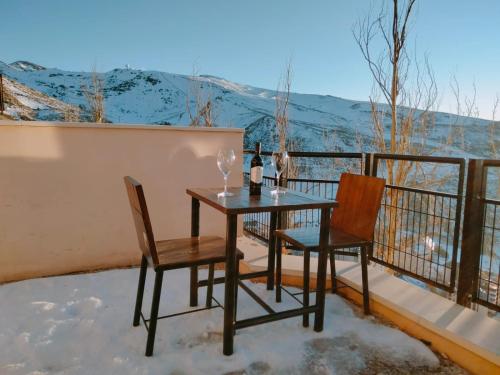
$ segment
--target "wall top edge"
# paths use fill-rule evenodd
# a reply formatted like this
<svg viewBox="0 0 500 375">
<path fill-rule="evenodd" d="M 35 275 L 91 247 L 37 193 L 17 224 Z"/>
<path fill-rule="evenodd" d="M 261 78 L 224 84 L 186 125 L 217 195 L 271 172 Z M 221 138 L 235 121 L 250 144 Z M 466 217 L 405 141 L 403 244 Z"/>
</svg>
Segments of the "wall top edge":
<svg viewBox="0 0 500 375">
<path fill-rule="evenodd" d="M 172 125 L 128 124 L 120 123 L 104 124 L 81 122 L 57 122 L 35 121 L 24 121 L 0 120 L 0 126 L 33 127 L 44 127 L 67 128 L 80 128 L 111 129 L 132 129 L 149 130 L 166 131 L 211 132 L 219 132 L 244 133 L 244 129 L 238 128 L 230 128 L 216 127 L 212 128 L 202 127 L 195 127 Z"/>
</svg>

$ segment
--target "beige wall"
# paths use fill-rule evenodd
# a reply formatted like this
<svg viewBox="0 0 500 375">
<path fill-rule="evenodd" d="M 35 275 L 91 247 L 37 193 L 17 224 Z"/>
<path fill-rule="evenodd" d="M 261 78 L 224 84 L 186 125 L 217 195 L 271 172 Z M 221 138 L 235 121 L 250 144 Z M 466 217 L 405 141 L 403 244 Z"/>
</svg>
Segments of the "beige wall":
<svg viewBox="0 0 500 375">
<path fill-rule="evenodd" d="M 189 235 L 190 221 L 190 199 L 185 192 L 186 187 L 210 187 L 222 185 L 222 177 L 216 166 L 216 155 L 219 147 L 232 147 L 239 158 L 230 179 L 230 185 L 236 186 L 242 183 L 242 154 L 243 132 L 237 129 L 175 128 L 155 126 L 131 126 L 83 124 L 59 124 L 0 121 L 0 282 L 22 279 L 32 277 L 136 264 L 140 256 L 122 176 L 131 175 L 143 183 L 156 239 L 165 239 Z M 201 217 L 201 234 L 224 234 L 224 217 L 202 204 Z"/>
</svg>

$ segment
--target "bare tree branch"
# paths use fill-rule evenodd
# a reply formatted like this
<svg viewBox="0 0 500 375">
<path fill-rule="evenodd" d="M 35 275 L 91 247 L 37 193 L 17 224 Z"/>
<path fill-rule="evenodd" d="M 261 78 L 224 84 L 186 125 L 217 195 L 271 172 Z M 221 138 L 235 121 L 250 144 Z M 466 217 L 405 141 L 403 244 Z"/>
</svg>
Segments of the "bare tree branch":
<svg viewBox="0 0 500 375">
<path fill-rule="evenodd" d="M 105 122 L 104 95 L 104 81 L 97 72 L 95 67 L 93 67 L 91 77 L 91 82 L 90 87 L 86 84 L 82 85 L 81 89 L 86 99 L 88 104 L 90 117 L 93 122 L 97 123 L 101 123 Z"/>
<path fill-rule="evenodd" d="M 275 98 L 275 117 L 276 129 L 279 141 L 279 147 L 280 151 L 285 151 L 287 146 L 288 120 L 288 110 L 290 95 L 292 76 L 292 72 L 291 61 L 289 60 L 285 69 L 285 71 L 279 82 Z"/>
<path fill-rule="evenodd" d="M 190 79 L 186 96 L 186 111 L 190 119 L 190 123 L 189 126 L 197 127 L 202 126 L 207 127 L 211 127 L 215 126 L 215 119 L 214 102 L 212 101 L 210 93 L 205 94 L 202 92 L 203 84 L 199 79 L 196 67 L 193 67 L 193 72 Z M 194 111 L 191 110 L 191 102 L 194 97 Z"/>
</svg>

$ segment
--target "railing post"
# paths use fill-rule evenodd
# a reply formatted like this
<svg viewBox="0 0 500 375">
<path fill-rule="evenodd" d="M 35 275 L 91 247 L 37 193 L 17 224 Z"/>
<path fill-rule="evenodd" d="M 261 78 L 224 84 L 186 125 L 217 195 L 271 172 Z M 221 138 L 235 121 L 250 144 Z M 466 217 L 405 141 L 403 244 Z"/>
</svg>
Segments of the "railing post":
<svg viewBox="0 0 500 375">
<path fill-rule="evenodd" d="M 462 241 L 457 292 L 457 303 L 465 306 L 469 306 L 477 293 L 477 284 L 482 243 L 482 228 L 484 220 L 484 206 L 483 202 L 485 186 L 486 174 L 484 169 L 483 160 L 477 159 L 470 159 L 468 165 L 468 170 L 462 236 Z"/>
<path fill-rule="evenodd" d="M 367 176 L 372 176 L 373 169 L 374 163 L 374 154 L 372 153 L 365 153 L 363 154 L 364 162 L 364 175 Z"/>
<path fill-rule="evenodd" d="M 0 74 L 0 114 L 2 114 L 3 116 L 5 108 L 4 107 L 4 101 L 3 84 L 3 77 L 1 73 Z"/>
<path fill-rule="evenodd" d="M 453 246 L 452 261 L 450 279 L 450 290 L 454 291 L 455 289 L 457 273 L 457 257 L 459 245 L 463 203 L 464 197 L 463 198 L 464 187 L 465 169 L 466 167 L 464 159 L 460 164 L 459 171 L 459 175 L 457 193 L 457 200 L 455 210 L 455 224 L 453 238 Z"/>
</svg>

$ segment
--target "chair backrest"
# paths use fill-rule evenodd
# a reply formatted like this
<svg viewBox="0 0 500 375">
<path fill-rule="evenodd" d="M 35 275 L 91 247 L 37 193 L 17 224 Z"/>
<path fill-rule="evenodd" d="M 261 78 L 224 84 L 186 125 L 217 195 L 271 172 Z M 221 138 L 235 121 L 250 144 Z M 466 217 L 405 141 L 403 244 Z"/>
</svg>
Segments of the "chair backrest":
<svg viewBox="0 0 500 375">
<path fill-rule="evenodd" d="M 340 182 L 336 197 L 339 204 L 338 208 L 334 208 L 331 220 L 331 226 L 335 228 L 365 240 L 373 240 L 375 226 L 382 199 L 385 186 L 385 179 L 348 173 L 343 173 L 340 178 Z"/>
<path fill-rule="evenodd" d="M 143 253 L 148 259 L 152 259 L 154 265 L 158 265 L 158 257 L 153 233 L 142 185 L 130 176 L 126 176 L 124 179 L 128 195 L 134 221 L 138 239 L 139 245 Z"/>
</svg>

